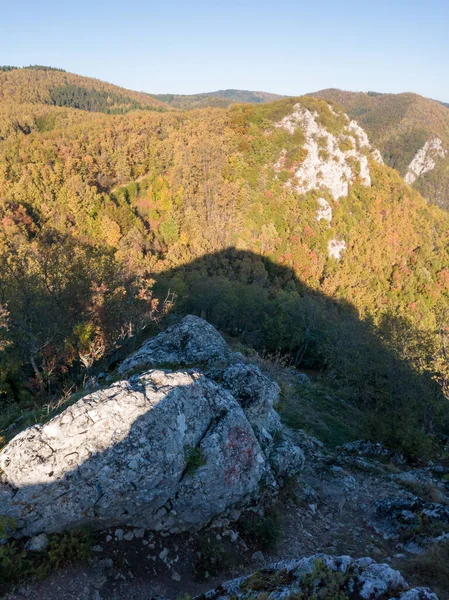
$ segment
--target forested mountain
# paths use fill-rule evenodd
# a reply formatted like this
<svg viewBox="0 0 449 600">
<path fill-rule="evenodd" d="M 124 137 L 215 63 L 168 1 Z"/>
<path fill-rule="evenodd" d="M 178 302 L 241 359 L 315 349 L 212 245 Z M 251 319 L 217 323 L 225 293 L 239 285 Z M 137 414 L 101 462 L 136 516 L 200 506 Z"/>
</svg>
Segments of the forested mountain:
<svg viewBox="0 0 449 600">
<path fill-rule="evenodd" d="M 336 89 L 329 89 L 316 92 L 312 96 L 336 102 L 366 130 L 372 142 L 380 151 L 386 164 L 393 167 L 429 201 L 447 210 L 449 206 L 449 112 L 446 104 L 410 93 L 396 94 L 349 92 Z"/>
<path fill-rule="evenodd" d="M 225 107 L 235 103 L 263 103 L 281 99 L 284 96 L 263 92 L 257 92 L 244 90 L 229 89 L 191 95 L 162 94 L 152 95 L 152 97 L 173 107 L 183 109 L 211 107 Z"/>
<path fill-rule="evenodd" d="M 0 101 L 2 105 L 6 103 L 17 104 L 41 104 L 70 107 L 88 111 L 119 114 L 138 109 L 163 110 L 165 105 L 145 93 L 133 92 L 99 80 L 68 73 L 62 70 L 46 67 L 31 66 L 23 68 L 5 67 L 0 67 Z"/>
<path fill-rule="evenodd" d="M 362 129 L 335 105 L 310 97 L 182 112 L 133 110 L 125 114 L 107 114 L 51 105 L 50 91 L 68 81 L 80 86 L 85 79 L 59 72 L 20 69 L 1 73 L 0 170 L 0 400 L 4 408 L 4 426 L 17 414 L 11 407 L 36 406 L 72 387 L 74 379 L 170 311 L 197 313 L 268 355 L 282 355 L 288 363 L 320 371 L 342 398 L 367 410 L 373 424 L 369 434 L 413 456 L 436 453 L 449 433 L 447 347 L 449 283 L 449 215 L 428 203 L 392 169 L 379 163 L 379 156 Z M 123 91 L 124 97 L 141 102 L 142 95 Z M 92 90 L 110 90 L 108 84 L 92 83 Z"/>
</svg>

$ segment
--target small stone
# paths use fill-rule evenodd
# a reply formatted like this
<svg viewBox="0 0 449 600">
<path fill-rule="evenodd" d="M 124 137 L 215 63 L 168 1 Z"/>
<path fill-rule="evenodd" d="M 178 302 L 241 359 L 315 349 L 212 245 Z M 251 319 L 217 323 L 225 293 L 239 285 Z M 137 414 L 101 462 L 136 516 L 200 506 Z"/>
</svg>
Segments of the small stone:
<svg viewBox="0 0 449 600">
<path fill-rule="evenodd" d="M 109 569 L 113 567 L 113 560 L 110 558 L 104 558 L 100 560 L 99 559 L 98 566 L 101 568 L 105 569 Z"/>
<path fill-rule="evenodd" d="M 48 539 L 47 534 L 43 533 L 33 537 L 28 541 L 26 545 L 26 549 L 31 552 L 38 552 L 43 550 L 47 547 L 48 543 Z"/>
<path fill-rule="evenodd" d="M 80 600 L 89 600 L 90 596 L 90 590 L 88 586 L 85 586 L 83 589 L 81 597 L 80 595 Z"/>
<path fill-rule="evenodd" d="M 111 540 L 113 539 L 111 535 L 107 535 L 106 539 L 106 543 L 107 542 L 113 541 Z"/>
<path fill-rule="evenodd" d="M 169 550 L 166 548 L 165 548 L 160 552 L 159 557 L 161 560 L 165 561 L 169 553 Z"/>
<path fill-rule="evenodd" d="M 125 535 L 124 533 L 123 539 L 127 541 L 132 541 L 134 538 L 134 533 L 132 531 L 128 531 Z"/>
<path fill-rule="evenodd" d="M 253 561 L 261 564 L 265 563 L 265 559 L 264 555 L 261 551 L 257 551 L 253 553 L 252 557 L 251 557 Z"/>
<path fill-rule="evenodd" d="M 121 541 L 123 539 L 124 535 L 124 531 L 121 529 L 116 529 L 115 532 L 115 536 L 117 540 Z"/>
<path fill-rule="evenodd" d="M 175 571 L 172 571 L 171 578 L 172 576 L 172 579 L 178 582 L 181 580 L 181 577 L 179 573 Z"/>
<path fill-rule="evenodd" d="M 141 528 L 134 530 L 134 537 L 138 539 L 140 539 L 144 537 L 145 533 L 145 529 Z"/>
<path fill-rule="evenodd" d="M 92 550 L 95 552 L 102 552 L 103 550 L 103 549 L 100 545 L 96 545 L 92 547 Z"/>
<path fill-rule="evenodd" d="M 92 582 L 93 587 L 99 590 L 107 583 L 107 577 L 101 573 L 96 576 Z"/>
</svg>

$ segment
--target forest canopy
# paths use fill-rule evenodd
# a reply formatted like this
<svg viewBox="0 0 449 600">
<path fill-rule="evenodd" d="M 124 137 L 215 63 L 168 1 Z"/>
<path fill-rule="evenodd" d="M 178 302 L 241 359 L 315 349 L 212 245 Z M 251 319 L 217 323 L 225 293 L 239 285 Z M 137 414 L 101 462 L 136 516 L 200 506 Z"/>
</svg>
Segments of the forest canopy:
<svg viewBox="0 0 449 600">
<path fill-rule="evenodd" d="M 449 386 L 447 361 L 449 273 L 449 215 L 428 203 L 404 182 L 397 172 L 370 159 L 371 187 L 356 179 L 348 195 L 337 202 L 326 192 L 313 190 L 301 195 L 289 183 L 293 170 L 305 157 L 303 132 L 292 133 L 275 126 L 297 104 L 317 113 L 317 118 L 330 132 L 342 131 L 342 111 L 311 97 L 287 99 L 265 104 L 236 104 L 228 108 L 209 108 L 187 112 L 134 110 L 124 114 L 110 114 L 124 99 L 108 91 L 84 96 L 76 85 L 58 95 L 60 106 L 49 106 L 49 88 L 31 77 L 28 91 L 13 89 L 0 73 L 0 93 L 9 98 L 0 104 L 0 401 L 3 408 L 43 403 L 72 385 L 74 379 L 112 356 L 139 332 L 149 331 L 168 311 L 197 313 L 266 355 L 279 355 L 294 366 L 317 370 L 348 401 L 363 407 L 374 417 L 372 433 L 413 456 L 443 446 L 449 433 L 448 410 Z M 337 237 L 346 240 L 347 249 L 340 261 L 328 255 L 328 241 Z M 319 197 L 324 197 L 333 210 L 332 225 L 316 219 Z M 96 105 L 98 112 L 81 112 L 70 107 L 79 94 L 85 108 Z M 283 168 L 273 168 L 282 152 Z M 29 97 L 17 104 L 22 94 Z"/>
</svg>

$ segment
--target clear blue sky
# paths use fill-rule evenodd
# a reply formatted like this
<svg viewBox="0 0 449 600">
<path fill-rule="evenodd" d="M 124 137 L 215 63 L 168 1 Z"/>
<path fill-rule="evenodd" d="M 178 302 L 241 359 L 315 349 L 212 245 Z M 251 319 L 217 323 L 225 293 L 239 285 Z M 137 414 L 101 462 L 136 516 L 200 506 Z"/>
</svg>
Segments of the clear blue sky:
<svg viewBox="0 0 449 600">
<path fill-rule="evenodd" d="M 32 0 L 0 0 L 0 64 L 24 65 L 31 64 L 51 65 L 141 91 L 152 92 L 192 93 L 227 88 L 262 90 L 290 95 L 296 95 L 328 87 L 356 90 L 393 92 L 410 91 L 449 102 L 449 0 L 295 0 L 183 0 L 108 0 Z"/>
</svg>

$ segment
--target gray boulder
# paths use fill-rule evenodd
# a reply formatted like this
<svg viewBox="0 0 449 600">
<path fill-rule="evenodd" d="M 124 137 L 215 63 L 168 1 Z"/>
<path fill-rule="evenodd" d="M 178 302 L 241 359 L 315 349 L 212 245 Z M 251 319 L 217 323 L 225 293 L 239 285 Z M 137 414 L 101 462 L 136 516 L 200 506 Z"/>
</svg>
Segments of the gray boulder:
<svg viewBox="0 0 449 600">
<path fill-rule="evenodd" d="M 44 425 L 34 426 L 17 435 L 0 453 L 0 516 L 13 518 L 18 528 L 17 534 L 28 536 L 87 526 L 98 529 L 127 525 L 162 531 L 175 532 L 199 529 L 216 517 L 232 514 L 258 495 L 260 479 L 274 491 L 283 479 L 300 471 L 304 458 L 302 451 L 285 435 L 274 407 L 279 398 L 279 387 L 255 366 L 241 362 L 244 357 L 232 352 L 218 332 L 204 320 L 190 316 L 146 343 L 119 367 L 120 373 L 141 372 L 109 387 L 89 394 Z M 145 370 L 148 366 L 196 363 L 206 367 L 206 374 L 194 369 L 181 371 Z"/>
<path fill-rule="evenodd" d="M 379 457 L 386 458 L 397 464 L 404 464 L 404 457 L 397 452 L 392 452 L 389 450 L 382 444 L 378 442 L 374 442 L 363 440 L 356 440 L 358 441 L 349 442 L 339 447 L 338 449 L 341 455 L 351 455 L 367 457 Z"/>
<path fill-rule="evenodd" d="M 215 328 L 206 321 L 193 315 L 188 315 L 181 322 L 172 326 L 154 338 L 150 339 L 146 343 L 119 366 L 118 372 L 123 375 L 137 370 L 141 372 L 152 367 L 174 368 L 187 365 L 198 367 L 203 364 L 214 359 L 223 359 L 232 354 L 225 341 Z"/>
<path fill-rule="evenodd" d="M 386 564 L 378 564 L 368 557 L 355 560 L 348 556 L 339 556 L 335 557 L 323 554 L 317 554 L 310 557 L 294 560 L 287 560 L 269 566 L 258 571 L 247 577 L 243 577 L 224 583 L 220 587 L 205 594 L 196 600 L 248 600 L 257 597 L 273 600 L 296 597 L 315 597 L 318 589 L 321 597 L 349 597 L 355 600 L 381 600 L 394 597 L 400 600 L 438 600 L 437 596 L 426 588 L 410 589 L 407 583 L 400 573 Z"/>
<path fill-rule="evenodd" d="M 257 366 L 250 364 L 245 364 L 240 362 L 229 366 L 224 372 L 222 378 L 222 385 L 227 388 L 238 401 L 244 410 L 247 417 L 254 429 L 259 432 L 263 436 L 270 435 L 281 429 L 280 419 L 278 415 L 273 409 L 279 400 L 280 390 L 278 384 L 264 375 Z"/>
<path fill-rule="evenodd" d="M 242 407 L 253 429 L 265 456 L 279 479 L 284 479 L 300 472 L 304 462 L 304 455 L 301 449 L 285 435 L 278 413 L 274 409 L 279 400 L 280 390 L 278 384 L 262 373 L 256 365 L 245 362 L 242 355 L 231 350 L 223 338 L 212 325 L 198 317 L 190 315 L 146 343 L 117 369 L 122 375 L 137 370 L 156 366 L 169 367 L 176 365 L 200 366 L 207 376 L 229 390 Z"/>
<path fill-rule="evenodd" d="M 0 486 L 0 515 L 13 518 L 22 535 L 54 532 L 76 527 L 104 528 L 115 525 L 132 525 L 156 530 L 177 531 L 199 529 L 217 515 L 255 495 L 261 478 L 267 468 L 264 455 L 243 410 L 231 394 L 199 373 L 175 372 L 171 373 L 155 370 L 115 384 L 85 397 L 46 424 L 32 427 L 19 434 L 0 452 L 0 470 L 3 482 Z"/>
<path fill-rule="evenodd" d="M 304 452 L 290 440 L 284 431 L 278 413 L 273 409 L 279 401 L 280 391 L 278 384 L 263 374 L 258 367 L 254 365 L 238 362 L 231 365 L 224 371 L 221 381 L 222 385 L 228 389 L 241 405 L 250 423 L 275 475 L 282 479 L 293 476 L 302 469 L 304 462 Z"/>
</svg>

